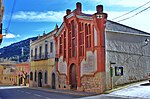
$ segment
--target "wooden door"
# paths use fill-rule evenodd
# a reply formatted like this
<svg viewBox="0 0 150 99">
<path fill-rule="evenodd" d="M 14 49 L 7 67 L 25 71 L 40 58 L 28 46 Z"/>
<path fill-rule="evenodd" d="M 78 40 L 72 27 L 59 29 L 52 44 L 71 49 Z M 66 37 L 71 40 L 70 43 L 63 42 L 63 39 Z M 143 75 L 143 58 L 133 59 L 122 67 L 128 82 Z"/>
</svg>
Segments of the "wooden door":
<svg viewBox="0 0 150 99">
<path fill-rule="evenodd" d="M 55 89 L 55 74 L 53 72 L 52 77 L 52 89 Z"/>
<path fill-rule="evenodd" d="M 42 87 L 42 73 L 40 71 L 38 74 L 38 87 Z"/>
<path fill-rule="evenodd" d="M 70 68 L 70 79 L 71 89 L 77 89 L 77 83 L 76 70 L 76 65 L 74 64 L 72 64 Z"/>
</svg>

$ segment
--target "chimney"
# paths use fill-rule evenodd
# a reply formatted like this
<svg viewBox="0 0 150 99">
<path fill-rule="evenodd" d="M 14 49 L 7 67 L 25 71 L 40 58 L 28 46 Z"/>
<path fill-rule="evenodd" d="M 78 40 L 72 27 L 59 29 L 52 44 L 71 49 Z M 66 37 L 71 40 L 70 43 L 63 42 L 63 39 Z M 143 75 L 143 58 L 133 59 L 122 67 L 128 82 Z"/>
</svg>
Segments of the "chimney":
<svg viewBox="0 0 150 99">
<path fill-rule="evenodd" d="M 71 10 L 69 9 L 68 10 L 67 8 L 66 13 L 68 16 L 71 12 Z"/>
<path fill-rule="evenodd" d="M 81 12 L 82 10 L 82 4 L 79 2 L 77 2 L 76 5 L 76 9 Z"/>
<path fill-rule="evenodd" d="M 103 11 L 103 5 L 97 5 L 96 7 L 97 13 L 102 13 Z"/>
</svg>

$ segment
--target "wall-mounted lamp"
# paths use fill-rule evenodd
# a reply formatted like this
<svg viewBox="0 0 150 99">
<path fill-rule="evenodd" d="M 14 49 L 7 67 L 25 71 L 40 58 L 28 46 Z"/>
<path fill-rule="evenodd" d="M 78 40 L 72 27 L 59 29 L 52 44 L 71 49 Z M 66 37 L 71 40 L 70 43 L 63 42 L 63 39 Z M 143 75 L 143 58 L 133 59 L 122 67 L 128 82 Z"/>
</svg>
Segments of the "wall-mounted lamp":
<svg viewBox="0 0 150 99">
<path fill-rule="evenodd" d="M 147 45 L 149 41 L 149 39 L 145 39 L 145 44 Z"/>
</svg>

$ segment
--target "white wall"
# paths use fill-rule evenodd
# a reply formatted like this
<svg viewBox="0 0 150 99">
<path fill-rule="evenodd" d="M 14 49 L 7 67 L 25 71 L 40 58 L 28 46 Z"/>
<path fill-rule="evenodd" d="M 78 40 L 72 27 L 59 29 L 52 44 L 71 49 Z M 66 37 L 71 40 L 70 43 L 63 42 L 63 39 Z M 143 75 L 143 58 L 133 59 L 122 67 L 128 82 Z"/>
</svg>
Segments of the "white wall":
<svg viewBox="0 0 150 99">
<path fill-rule="evenodd" d="M 111 65 L 113 68 L 113 86 L 118 85 L 135 81 L 141 80 L 147 78 L 150 73 L 150 41 L 148 45 L 145 44 L 145 39 L 150 39 L 150 37 L 147 35 L 140 35 L 132 34 L 120 33 L 110 32 L 106 32 L 106 53 L 106 68 L 107 88 L 109 87 L 109 89 L 111 84 L 110 71 L 110 61 L 113 62 L 117 63 L 115 64 L 111 64 Z M 115 76 L 114 66 L 123 66 L 124 71 L 123 72 L 123 76 Z"/>
</svg>

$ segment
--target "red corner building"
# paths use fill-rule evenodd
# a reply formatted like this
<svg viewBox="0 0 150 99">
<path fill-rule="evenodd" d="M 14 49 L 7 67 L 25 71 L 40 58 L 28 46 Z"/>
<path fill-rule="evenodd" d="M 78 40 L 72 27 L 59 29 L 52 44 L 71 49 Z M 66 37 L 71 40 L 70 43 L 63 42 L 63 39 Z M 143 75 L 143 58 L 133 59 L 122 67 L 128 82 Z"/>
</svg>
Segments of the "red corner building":
<svg viewBox="0 0 150 99">
<path fill-rule="evenodd" d="M 99 4 L 96 8 L 97 12 L 96 13 L 92 15 L 86 14 L 82 12 L 82 6 L 80 2 L 76 3 L 76 9 L 72 11 L 69 9 L 66 10 L 66 14 L 64 17 L 64 22 L 63 22 L 55 36 L 56 46 L 56 66 L 57 78 L 56 82 L 57 84 L 56 88 L 61 89 L 72 89 L 80 91 L 95 92 L 101 93 L 102 92 L 106 89 L 105 86 L 106 82 L 105 73 L 105 25 L 107 18 L 107 14 L 103 12 L 103 6 Z"/>
<path fill-rule="evenodd" d="M 29 86 L 29 79 L 30 67 L 29 63 L 19 63 L 17 64 L 16 65 L 16 73 L 17 85 L 25 86 Z"/>
</svg>

